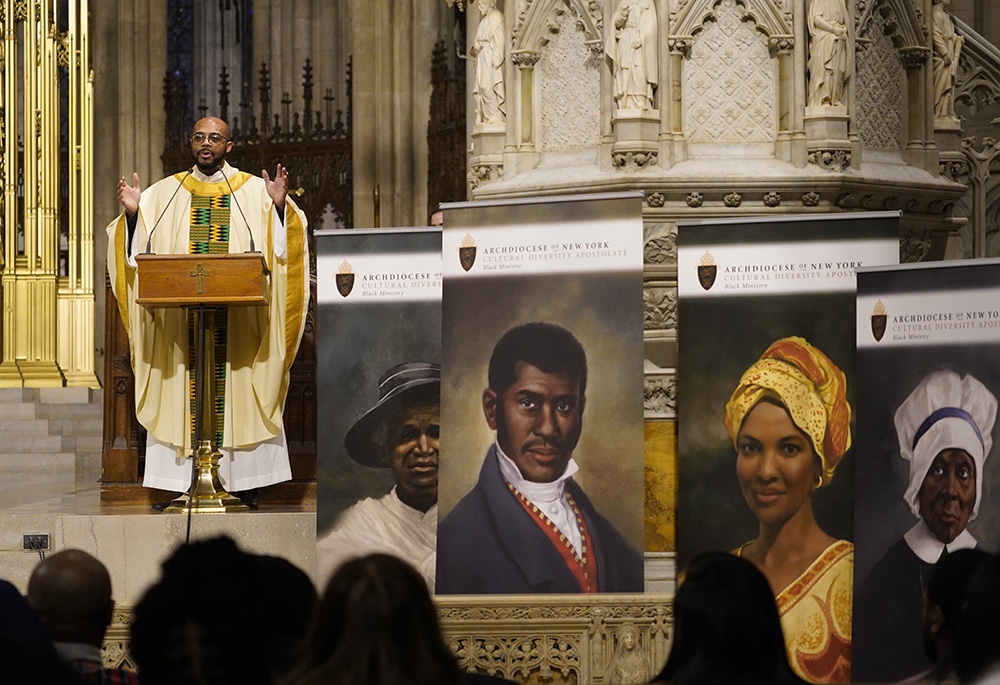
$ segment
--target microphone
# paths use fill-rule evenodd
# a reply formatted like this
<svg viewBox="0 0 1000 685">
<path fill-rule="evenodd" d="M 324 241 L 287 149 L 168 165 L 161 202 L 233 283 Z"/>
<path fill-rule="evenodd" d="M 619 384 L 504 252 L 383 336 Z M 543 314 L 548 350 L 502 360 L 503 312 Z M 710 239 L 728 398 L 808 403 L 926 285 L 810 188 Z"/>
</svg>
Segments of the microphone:
<svg viewBox="0 0 1000 685">
<path fill-rule="evenodd" d="M 219 171 L 223 176 L 229 188 L 231 196 L 239 211 L 247 228 L 250 240 L 250 248 L 247 253 L 259 253 L 255 246 L 251 228 L 245 216 L 228 179 L 224 172 L 223 167 L 220 167 Z"/>
<path fill-rule="evenodd" d="M 154 223 L 153 227 L 149 233 L 144 254 L 151 254 L 151 238 L 159 223 L 162 219 L 177 193 L 183 185 L 184 180 L 193 173 L 193 168 L 189 169 L 170 198 L 159 216 Z"/>
</svg>

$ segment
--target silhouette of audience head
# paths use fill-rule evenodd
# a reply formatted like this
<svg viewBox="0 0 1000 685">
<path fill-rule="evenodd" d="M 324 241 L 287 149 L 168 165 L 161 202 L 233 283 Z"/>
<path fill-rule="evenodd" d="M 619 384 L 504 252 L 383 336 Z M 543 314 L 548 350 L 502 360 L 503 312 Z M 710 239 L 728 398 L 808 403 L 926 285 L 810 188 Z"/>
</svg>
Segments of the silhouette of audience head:
<svg viewBox="0 0 1000 685">
<path fill-rule="evenodd" d="M 986 676 L 994 677 L 1000 673 L 1000 555 L 991 557 L 978 566 L 972 576 L 958 622 L 954 647 L 955 668 L 961 683 L 973 683 Z"/>
<path fill-rule="evenodd" d="M 949 554 L 933 566 L 928 582 L 924 621 L 924 649 L 929 659 L 936 664 L 934 671 L 943 677 L 953 669 L 953 654 L 955 634 L 969 585 L 976 569 L 991 558 L 989 554 L 979 549 L 962 549 Z"/>
<path fill-rule="evenodd" d="M 699 684 L 751 685 L 801 683 L 788 664 L 781 625 L 773 593 L 764 576 L 748 561 L 724 552 L 709 552 L 697 556 L 691 563 L 674 599 L 674 639 L 667 662 L 656 681 L 676 685 Z"/>
<path fill-rule="evenodd" d="M 146 592 L 136 607 L 132 635 L 132 653 L 139 670 L 139 679 L 145 685 L 173 685 L 179 682 L 201 685 L 270 685 L 288 670 L 315 603 L 315 591 L 307 575 L 286 561 L 272 557 L 262 557 L 242 552 L 231 538 L 221 537 L 182 546 L 163 564 L 161 579 Z"/>
<path fill-rule="evenodd" d="M 56 642 L 82 643 L 100 647 L 107 628 L 111 621 L 113 608 L 112 591 L 110 576 L 105 566 L 97 559 L 82 550 L 69 549 L 48 557 L 36 566 L 29 580 L 27 596 L 28 602 L 48 628 Z"/>
<path fill-rule="evenodd" d="M 70 665 L 58 658 L 50 633 L 26 600 L 12 584 L 0 579 L 0 682 L 22 685 L 69 685 L 82 682 Z"/>
<path fill-rule="evenodd" d="M 436 613 L 424 580 L 417 571 L 398 558 L 383 554 L 374 554 L 349 561 L 342 565 L 330 580 L 319 603 L 303 647 L 301 660 L 295 670 L 283 683 L 298 685 L 336 682 L 342 685 L 442 685 L 459 682 L 460 672 L 456 661 L 442 639 Z"/>
</svg>

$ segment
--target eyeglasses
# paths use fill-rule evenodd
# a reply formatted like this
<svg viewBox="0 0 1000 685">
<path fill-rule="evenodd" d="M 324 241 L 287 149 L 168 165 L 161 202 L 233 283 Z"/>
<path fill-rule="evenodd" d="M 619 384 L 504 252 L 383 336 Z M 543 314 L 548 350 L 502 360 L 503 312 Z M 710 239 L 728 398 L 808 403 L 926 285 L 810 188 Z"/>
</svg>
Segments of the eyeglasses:
<svg viewBox="0 0 1000 685">
<path fill-rule="evenodd" d="M 224 137 L 217 133 L 211 133 L 206 136 L 206 134 L 202 132 L 196 132 L 191 135 L 190 140 L 196 143 L 201 143 L 205 141 L 206 137 L 213 144 L 217 144 L 230 139 Z"/>
</svg>

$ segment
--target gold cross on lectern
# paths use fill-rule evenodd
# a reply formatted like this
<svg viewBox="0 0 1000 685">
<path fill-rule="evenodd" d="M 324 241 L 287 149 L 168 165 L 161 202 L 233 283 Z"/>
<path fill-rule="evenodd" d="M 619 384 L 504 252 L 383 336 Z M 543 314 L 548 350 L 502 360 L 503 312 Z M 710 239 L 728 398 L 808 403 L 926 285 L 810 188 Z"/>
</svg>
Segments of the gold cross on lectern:
<svg viewBox="0 0 1000 685">
<path fill-rule="evenodd" d="M 196 268 L 190 271 L 189 275 L 194 278 L 197 278 L 197 288 L 196 290 L 197 294 L 204 294 L 204 278 L 208 277 L 211 275 L 210 271 L 204 268 L 202 263 L 196 263 Z"/>
</svg>

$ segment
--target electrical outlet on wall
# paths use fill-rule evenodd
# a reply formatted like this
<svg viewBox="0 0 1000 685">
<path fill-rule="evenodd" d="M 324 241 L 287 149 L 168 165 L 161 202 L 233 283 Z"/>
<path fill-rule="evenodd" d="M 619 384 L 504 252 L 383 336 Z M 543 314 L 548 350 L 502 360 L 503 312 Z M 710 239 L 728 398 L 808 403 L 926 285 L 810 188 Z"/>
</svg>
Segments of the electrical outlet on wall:
<svg viewBox="0 0 1000 685">
<path fill-rule="evenodd" d="M 35 551 L 40 550 L 49 550 L 49 534 L 25 534 L 23 537 L 23 549 Z"/>
</svg>

